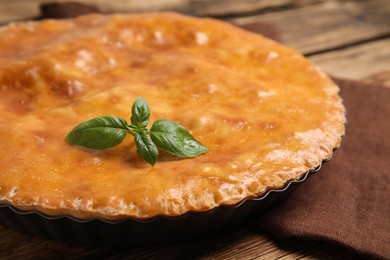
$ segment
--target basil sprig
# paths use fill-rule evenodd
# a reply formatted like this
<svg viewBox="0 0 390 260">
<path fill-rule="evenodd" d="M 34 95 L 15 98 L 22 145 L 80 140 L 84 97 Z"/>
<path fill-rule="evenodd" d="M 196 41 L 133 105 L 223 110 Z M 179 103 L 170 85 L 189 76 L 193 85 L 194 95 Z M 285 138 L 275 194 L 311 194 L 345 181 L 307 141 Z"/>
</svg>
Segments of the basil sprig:
<svg viewBox="0 0 390 260">
<path fill-rule="evenodd" d="M 95 118 L 77 125 L 66 137 L 66 141 L 73 145 L 78 145 L 95 149 L 105 149 L 116 146 L 122 142 L 127 134 L 131 134 L 134 138 L 136 145 L 138 154 L 147 162 L 153 166 L 156 162 L 159 148 L 172 154 L 179 157 L 193 157 L 205 153 L 209 150 L 193 137 L 184 127 L 177 123 L 164 119 L 159 119 L 155 121 L 150 129 L 147 128 L 150 117 L 150 109 L 145 99 L 138 97 L 132 106 L 131 125 L 128 125 L 125 119 L 112 116 L 104 116 Z"/>
</svg>

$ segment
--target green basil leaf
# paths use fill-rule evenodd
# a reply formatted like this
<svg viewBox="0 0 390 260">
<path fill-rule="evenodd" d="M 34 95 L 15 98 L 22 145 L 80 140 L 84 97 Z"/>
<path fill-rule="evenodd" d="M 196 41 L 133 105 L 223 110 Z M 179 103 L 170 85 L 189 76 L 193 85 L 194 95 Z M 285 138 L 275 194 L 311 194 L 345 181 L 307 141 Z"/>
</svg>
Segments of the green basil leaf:
<svg viewBox="0 0 390 260">
<path fill-rule="evenodd" d="M 127 122 L 123 118 L 119 118 L 110 116 L 104 116 L 102 117 L 98 117 L 82 123 L 77 126 L 66 136 L 66 140 L 71 144 L 75 145 L 79 145 L 90 148 L 97 149 L 104 149 L 108 148 L 113 147 L 121 143 L 125 137 L 127 132 Z"/>
<path fill-rule="evenodd" d="M 149 122 L 150 114 L 150 109 L 146 101 L 146 100 L 141 97 L 138 97 L 134 102 L 132 108 L 132 115 L 130 119 L 133 126 L 134 125 L 138 129 L 146 128 Z"/>
<path fill-rule="evenodd" d="M 140 156 L 147 162 L 152 165 L 154 165 L 156 161 L 158 155 L 158 151 L 156 146 L 152 141 L 150 137 L 141 132 L 142 133 L 136 133 L 134 137 L 137 148 L 137 151 Z"/>
<path fill-rule="evenodd" d="M 160 148 L 174 155 L 181 157 L 193 157 L 204 153 L 208 151 L 208 149 L 198 141 L 182 126 L 174 122 L 167 120 L 163 119 L 159 119 L 154 122 L 150 130 L 151 131 L 150 136 L 154 143 Z"/>
</svg>

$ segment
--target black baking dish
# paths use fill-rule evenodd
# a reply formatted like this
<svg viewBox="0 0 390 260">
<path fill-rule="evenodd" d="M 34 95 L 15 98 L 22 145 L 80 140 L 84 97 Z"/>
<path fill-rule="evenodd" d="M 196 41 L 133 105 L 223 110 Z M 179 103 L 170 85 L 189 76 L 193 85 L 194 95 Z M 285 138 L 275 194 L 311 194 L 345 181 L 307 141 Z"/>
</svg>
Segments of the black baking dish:
<svg viewBox="0 0 390 260">
<path fill-rule="evenodd" d="M 206 212 L 190 212 L 178 217 L 159 216 L 146 220 L 139 220 L 132 218 L 120 221 L 111 221 L 100 219 L 79 220 L 69 216 L 63 216 L 51 217 L 36 211 L 21 211 L 8 205 L 0 205 L 0 224 L 6 227 L 35 235 L 43 238 L 66 241 L 71 243 L 91 245 L 118 245 L 122 244 L 137 245 L 156 244 L 161 243 L 172 242 L 212 233 L 227 227 L 232 228 L 243 223 L 243 221 L 260 214 L 279 202 L 304 181 L 313 173 L 318 171 L 322 164 L 317 167 L 305 173 L 300 179 L 290 181 L 284 188 L 276 190 L 270 190 L 261 196 L 254 198 L 248 198 L 235 205 L 221 206 Z M 323 161 L 323 163 L 329 160 L 330 158 Z"/>
</svg>

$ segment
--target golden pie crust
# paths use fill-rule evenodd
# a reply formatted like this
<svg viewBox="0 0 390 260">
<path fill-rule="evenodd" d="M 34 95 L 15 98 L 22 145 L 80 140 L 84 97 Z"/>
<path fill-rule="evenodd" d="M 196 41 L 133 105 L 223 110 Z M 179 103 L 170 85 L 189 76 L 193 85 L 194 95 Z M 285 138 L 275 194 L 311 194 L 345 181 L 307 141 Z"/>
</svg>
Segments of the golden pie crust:
<svg viewBox="0 0 390 260">
<path fill-rule="evenodd" d="M 260 196 L 270 189 L 279 189 L 317 166 L 337 148 L 344 133 L 345 113 L 338 87 L 313 64 L 296 51 L 256 34 L 251 33 L 217 20 L 192 18 L 172 13 L 151 13 L 138 15 L 89 15 L 70 20 L 14 23 L 0 29 L 0 203 L 12 205 L 21 210 L 35 210 L 51 216 L 68 215 L 81 219 L 100 217 L 105 219 L 114 220 L 131 217 L 145 219 L 159 215 L 178 216 L 190 211 L 207 211 L 222 205 L 233 205 L 247 198 Z M 151 121 L 164 118 L 177 122 L 189 129 L 192 135 L 209 148 L 209 153 L 190 159 L 179 159 L 161 152 L 155 166 L 150 166 L 137 154 L 134 142 L 129 136 L 117 147 L 100 151 L 71 146 L 64 139 L 67 133 L 79 123 L 98 116 L 111 115 L 129 119 L 132 102 L 139 96 L 145 97 L 151 108 Z"/>
</svg>

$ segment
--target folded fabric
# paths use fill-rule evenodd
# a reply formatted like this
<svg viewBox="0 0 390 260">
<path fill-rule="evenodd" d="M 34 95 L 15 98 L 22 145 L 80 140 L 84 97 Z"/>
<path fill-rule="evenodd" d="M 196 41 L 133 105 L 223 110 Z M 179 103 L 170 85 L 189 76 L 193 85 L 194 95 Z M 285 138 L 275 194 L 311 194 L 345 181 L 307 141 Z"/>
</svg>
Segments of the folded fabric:
<svg viewBox="0 0 390 260">
<path fill-rule="evenodd" d="M 278 206 L 255 220 L 255 224 L 282 238 L 295 237 L 332 241 L 366 255 L 382 258 L 390 259 L 390 115 L 390 90 L 379 86 L 371 86 L 363 85 L 358 82 L 335 80 L 341 89 L 341 94 L 348 113 L 348 123 L 345 136 L 340 147 L 329 162 L 325 164 L 319 172 L 314 174 Z"/>
</svg>

